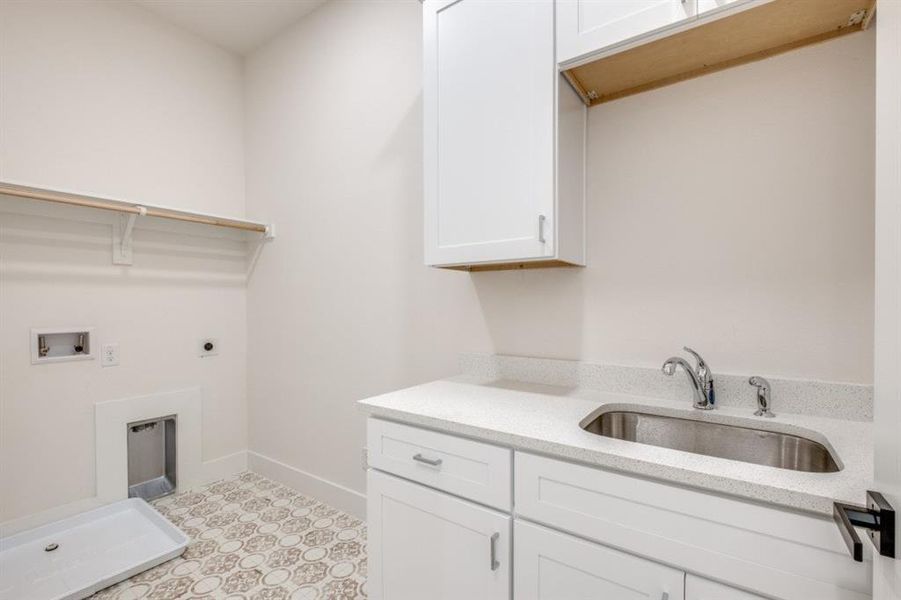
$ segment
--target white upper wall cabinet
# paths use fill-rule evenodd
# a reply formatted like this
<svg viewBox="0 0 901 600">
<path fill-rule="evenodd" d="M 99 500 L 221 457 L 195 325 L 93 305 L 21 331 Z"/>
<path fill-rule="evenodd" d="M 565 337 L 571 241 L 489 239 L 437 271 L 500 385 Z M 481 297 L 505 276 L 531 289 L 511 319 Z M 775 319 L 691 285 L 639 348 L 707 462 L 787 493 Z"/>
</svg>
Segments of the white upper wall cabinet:
<svg viewBox="0 0 901 600">
<path fill-rule="evenodd" d="M 584 157 L 585 109 L 577 95 L 561 80 L 555 65 L 554 0 L 455 0 L 426 0 L 423 7 L 424 29 L 424 106 L 425 260 L 427 265 L 469 268 L 525 262 L 584 264 Z M 565 154 L 566 181 L 558 177 L 557 161 Z"/>
<path fill-rule="evenodd" d="M 697 5 L 696 10 L 698 15 L 705 14 L 720 9 L 726 8 L 735 3 L 748 0 L 697 0 Z"/>
<path fill-rule="evenodd" d="M 557 44 L 558 62 L 563 63 L 640 35 L 689 20 L 697 16 L 697 0 L 557 0 Z M 717 4 L 717 0 L 700 0 L 707 5 Z"/>
<path fill-rule="evenodd" d="M 585 103 L 592 106 L 761 59 L 804 46 L 866 29 L 873 17 L 874 3 L 869 0 L 830 0 L 822 2 L 790 0 L 619 0 L 556 0 L 556 44 L 558 63 L 570 83 Z"/>
</svg>

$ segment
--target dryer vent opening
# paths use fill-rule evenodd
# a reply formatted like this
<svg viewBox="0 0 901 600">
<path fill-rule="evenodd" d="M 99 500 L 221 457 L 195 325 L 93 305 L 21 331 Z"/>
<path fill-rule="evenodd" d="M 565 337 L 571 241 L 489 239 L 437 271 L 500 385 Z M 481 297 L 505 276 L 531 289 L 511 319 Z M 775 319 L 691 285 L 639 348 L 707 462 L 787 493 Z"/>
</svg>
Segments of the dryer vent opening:
<svg viewBox="0 0 901 600">
<path fill-rule="evenodd" d="M 176 416 L 171 415 L 127 424 L 128 484 L 128 496 L 142 498 L 148 501 L 172 493 L 177 486 L 176 461 Z"/>
</svg>

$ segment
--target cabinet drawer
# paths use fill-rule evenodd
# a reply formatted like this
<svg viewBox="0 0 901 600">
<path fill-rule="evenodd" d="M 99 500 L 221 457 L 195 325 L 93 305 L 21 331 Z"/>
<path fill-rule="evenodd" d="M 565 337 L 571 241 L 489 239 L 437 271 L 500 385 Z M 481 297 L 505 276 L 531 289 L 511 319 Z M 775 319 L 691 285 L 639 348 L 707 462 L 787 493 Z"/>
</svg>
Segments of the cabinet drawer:
<svg viewBox="0 0 901 600">
<path fill-rule="evenodd" d="M 511 464 L 511 450 L 454 436 L 376 419 L 369 419 L 367 431 L 368 459 L 370 466 L 487 505 L 510 512 L 512 499 Z"/>
<path fill-rule="evenodd" d="M 722 496 L 519 452 L 515 456 L 515 498 L 516 514 L 619 549 L 707 577 L 732 582 L 737 587 L 785 600 L 868 600 L 871 589 L 871 563 L 852 561 L 831 519 L 764 506 Z"/>
</svg>

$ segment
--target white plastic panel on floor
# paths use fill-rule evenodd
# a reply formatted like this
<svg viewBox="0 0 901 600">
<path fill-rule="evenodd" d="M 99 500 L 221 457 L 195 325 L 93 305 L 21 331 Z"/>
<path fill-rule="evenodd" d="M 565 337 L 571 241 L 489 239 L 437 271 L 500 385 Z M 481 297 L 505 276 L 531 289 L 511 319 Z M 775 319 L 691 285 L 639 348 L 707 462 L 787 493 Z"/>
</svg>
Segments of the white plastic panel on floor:
<svg viewBox="0 0 901 600">
<path fill-rule="evenodd" d="M 180 555 L 188 544 L 188 537 L 143 500 L 134 498 L 118 502 L 0 540 L 0 600 L 75 600 L 89 596 L 97 591 Z"/>
</svg>

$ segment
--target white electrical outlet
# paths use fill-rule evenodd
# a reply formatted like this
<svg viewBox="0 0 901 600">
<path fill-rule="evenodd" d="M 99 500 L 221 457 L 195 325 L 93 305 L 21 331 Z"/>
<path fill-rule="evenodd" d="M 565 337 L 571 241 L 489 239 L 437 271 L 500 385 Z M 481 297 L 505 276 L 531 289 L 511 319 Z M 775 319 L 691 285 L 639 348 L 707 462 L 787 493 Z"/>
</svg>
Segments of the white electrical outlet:
<svg viewBox="0 0 901 600">
<path fill-rule="evenodd" d="M 119 343 L 103 344 L 101 350 L 101 366 L 104 367 L 119 366 Z"/>
<path fill-rule="evenodd" d="M 205 338 L 200 341 L 198 347 L 198 354 L 201 358 L 218 355 L 219 351 L 219 340 L 215 338 Z"/>
</svg>

